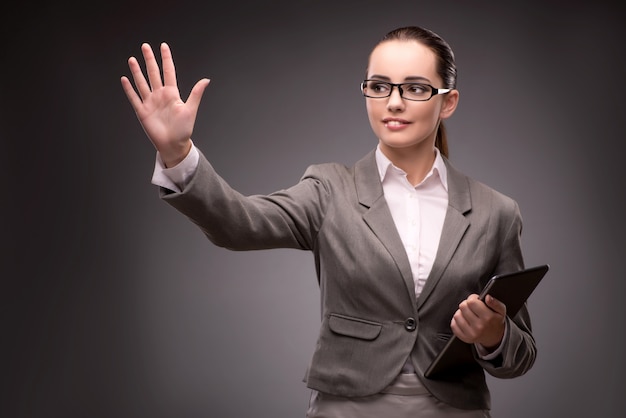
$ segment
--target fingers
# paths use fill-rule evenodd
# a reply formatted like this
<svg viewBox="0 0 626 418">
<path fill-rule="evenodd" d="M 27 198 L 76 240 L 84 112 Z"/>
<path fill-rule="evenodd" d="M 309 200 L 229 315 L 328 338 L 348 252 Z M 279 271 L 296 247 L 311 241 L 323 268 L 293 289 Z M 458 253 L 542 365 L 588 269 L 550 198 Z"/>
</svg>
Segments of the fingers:
<svg viewBox="0 0 626 418">
<path fill-rule="evenodd" d="M 148 43 L 142 43 L 141 48 L 146 67 L 147 80 L 138 61 L 135 57 L 129 57 L 128 63 L 134 82 L 134 88 L 128 77 L 123 76 L 120 80 L 124 91 L 140 120 L 151 114 L 155 115 L 155 110 L 174 109 L 179 109 L 176 114 L 180 115 L 181 119 L 195 118 L 203 94 L 210 81 L 206 78 L 199 80 L 194 86 L 185 104 L 182 101 L 177 86 L 176 73 L 171 51 L 167 43 L 163 42 L 160 46 L 163 70 L 163 82 L 160 73 L 159 65 L 152 49 Z"/>
<path fill-rule="evenodd" d="M 128 65 L 131 72 L 132 77 L 140 97 L 143 101 L 149 95 L 151 91 L 149 86 L 143 74 L 139 64 L 135 57 L 130 57 L 128 60 Z"/>
<path fill-rule="evenodd" d="M 467 343 L 473 342 L 472 336 L 467 332 L 471 331 L 471 327 L 466 320 L 460 310 L 457 310 L 453 317 L 451 321 L 450 326 L 454 334 L 463 341 Z"/>
<path fill-rule="evenodd" d="M 161 45 L 161 57 L 162 61 L 163 71 L 164 84 L 167 86 L 171 86 L 176 87 L 177 85 L 176 77 L 175 68 L 170 48 L 164 41 Z"/>
<path fill-rule="evenodd" d="M 163 80 L 162 82 L 159 66 L 151 46 L 147 43 L 142 44 L 141 48 L 145 63 L 149 82 L 146 79 L 136 58 L 130 56 L 128 63 L 130 69 L 136 86 L 140 96 L 144 100 L 154 90 L 164 86 L 168 86 L 177 87 L 176 73 L 171 51 L 167 43 L 163 42 L 160 47 L 163 70 Z"/>
<path fill-rule="evenodd" d="M 476 294 L 472 294 L 464 301 L 459 304 L 459 310 L 470 326 L 471 325 L 478 322 L 479 318 L 484 315 L 486 307 Z"/>
<path fill-rule="evenodd" d="M 472 294 L 465 300 L 461 302 L 451 321 L 451 326 L 456 333 L 462 335 L 467 339 L 473 339 L 478 337 L 489 323 L 494 320 L 494 315 L 500 314 L 503 308 L 506 309 L 502 303 L 491 297 L 494 308 L 487 305 L 480 300 L 478 295 Z"/>
<path fill-rule="evenodd" d="M 135 110 L 137 112 L 142 103 L 142 101 L 135 91 L 130 81 L 126 76 L 122 76 L 121 81 L 122 87 L 126 95 L 132 106 Z"/>
<path fill-rule="evenodd" d="M 137 110 L 139 105 L 149 96 L 152 91 L 161 87 L 162 85 L 159 67 L 151 47 L 148 43 L 144 43 L 141 47 L 142 52 L 146 65 L 149 82 L 145 78 L 139 63 L 135 57 L 129 57 L 128 63 L 137 91 L 136 93 L 127 77 L 122 77 L 121 82 L 124 90 L 133 107 Z M 164 77 L 167 84 L 176 87 L 176 79 L 174 65 L 170 49 L 168 45 L 164 43 L 161 46 L 161 53 L 163 57 Z"/>
<path fill-rule="evenodd" d="M 479 295 L 475 294 L 470 294 L 472 295 L 468 296 L 467 300 L 479 300 Z"/>
<path fill-rule="evenodd" d="M 154 54 L 150 44 L 144 43 L 141 48 L 146 66 L 146 70 L 148 78 L 150 85 L 150 89 L 153 91 L 159 88 L 163 87 L 161 79 L 160 70 Z"/>
<path fill-rule="evenodd" d="M 477 304 L 473 302 L 476 298 L 472 295 L 467 299 L 459 304 L 459 307 L 453 317 L 453 321 L 461 328 L 465 329 L 474 327 L 480 320 L 480 308 Z"/>
<path fill-rule="evenodd" d="M 502 339 L 504 329 L 504 318 L 506 314 L 506 306 L 501 302 L 489 295 L 485 298 L 485 302 L 481 301 L 478 295 L 473 294 L 459 304 L 459 308 L 454 314 L 450 325 L 454 334 L 467 343 L 480 343 L 487 347 L 497 346 Z"/>
</svg>

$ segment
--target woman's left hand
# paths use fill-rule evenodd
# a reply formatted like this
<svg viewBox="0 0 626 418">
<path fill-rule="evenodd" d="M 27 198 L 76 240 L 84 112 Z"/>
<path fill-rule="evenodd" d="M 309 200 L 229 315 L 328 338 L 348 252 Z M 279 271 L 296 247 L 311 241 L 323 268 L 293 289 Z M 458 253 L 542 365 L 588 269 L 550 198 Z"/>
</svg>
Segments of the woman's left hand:
<svg viewBox="0 0 626 418">
<path fill-rule="evenodd" d="M 503 303 L 494 298 L 489 295 L 485 298 L 485 302 L 481 301 L 478 295 L 472 294 L 465 300 L 459 304 L 459 308 L 454 315 L 451 322 L 451 327 L 453 332 L 458 338 L 467 343 L 476 343 L 480 344 L 488 350 L 493 351 L 499 346 L 504 336 L 505 327 L 506 307 Z"/>
</svg>

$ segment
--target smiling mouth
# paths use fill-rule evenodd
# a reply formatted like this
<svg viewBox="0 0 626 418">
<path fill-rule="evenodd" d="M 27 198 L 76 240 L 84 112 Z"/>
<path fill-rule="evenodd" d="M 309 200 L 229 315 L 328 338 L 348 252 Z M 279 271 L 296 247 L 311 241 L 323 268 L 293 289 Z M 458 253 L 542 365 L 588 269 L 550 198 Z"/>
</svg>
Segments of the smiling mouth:
<svg viewBox="0 0 626 418">
<path fill-rule="evenodd" d="M 409 124 L 409 122 L 404 120 L 394 119 L 384 119 L 383 122 L 387 127 L 399 127 L 404 126 Z"/>
</svg>

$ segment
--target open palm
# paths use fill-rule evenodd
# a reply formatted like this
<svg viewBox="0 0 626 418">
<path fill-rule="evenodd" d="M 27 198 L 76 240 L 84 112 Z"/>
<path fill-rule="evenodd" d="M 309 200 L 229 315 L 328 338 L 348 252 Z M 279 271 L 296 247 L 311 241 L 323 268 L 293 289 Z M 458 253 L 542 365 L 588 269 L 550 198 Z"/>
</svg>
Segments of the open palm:
<svg viewBox="0 0 626 418">
<path fill-rule="evenodd" d="M 209 79 L 201 79 L 194 86 L 186 102 L 181 99 L 177 85 L 175 69 L 170 49 L 166 43 L 162 43 L 160 48 L 163 68 L 163 80 L 154 54 L 149 44 L 144 43 L 141 47 L 145 62 L 148 80 L 147 81 L 136 58 L 130 56 L 128 63 L 137 91 L 133 87 L 129 79 L 123 75 L 121 79 L 122 86 L 145 132 L 153 144 L 160 153 L 164 162 L 168 166 L 173 166 L 179 162 L 185 157 L 191 146 L 191 138 L 199 105 L 204 91 L 209 82 Z"/>
</svg>

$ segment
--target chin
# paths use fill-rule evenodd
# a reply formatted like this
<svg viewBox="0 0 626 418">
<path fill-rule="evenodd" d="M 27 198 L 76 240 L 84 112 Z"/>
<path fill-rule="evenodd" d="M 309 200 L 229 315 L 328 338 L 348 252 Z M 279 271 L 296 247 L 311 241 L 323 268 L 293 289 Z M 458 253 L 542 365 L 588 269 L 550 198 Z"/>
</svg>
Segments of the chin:
<svg viewBox="0 0 626 418">
<path fill-rule="evenodd" d="M 408 148 L 414 148 L 424 144 L 425 141 L 421 141 L 412 139 L 381 139 L 381 143 L 385 146 L 391 148 L 397 149 Z"/>
</svg>

